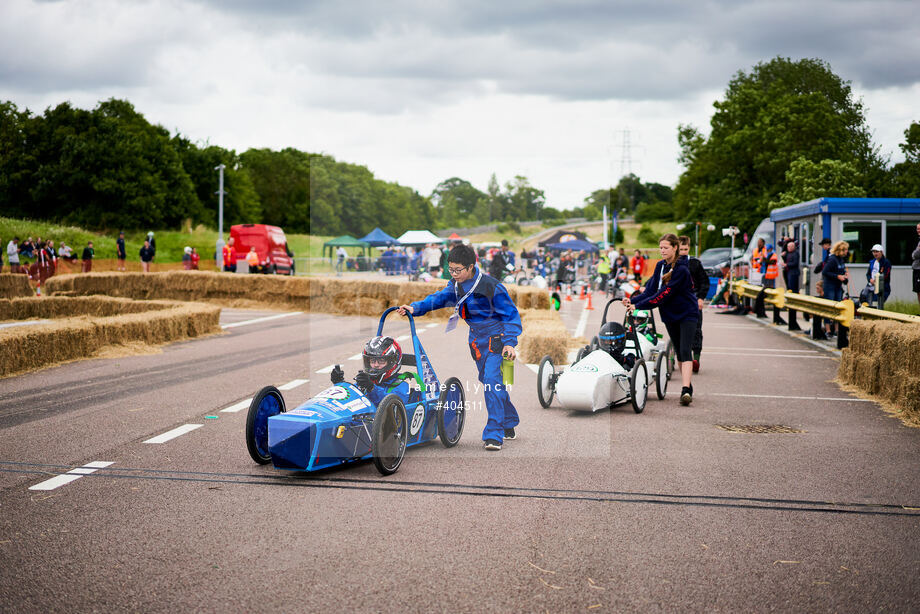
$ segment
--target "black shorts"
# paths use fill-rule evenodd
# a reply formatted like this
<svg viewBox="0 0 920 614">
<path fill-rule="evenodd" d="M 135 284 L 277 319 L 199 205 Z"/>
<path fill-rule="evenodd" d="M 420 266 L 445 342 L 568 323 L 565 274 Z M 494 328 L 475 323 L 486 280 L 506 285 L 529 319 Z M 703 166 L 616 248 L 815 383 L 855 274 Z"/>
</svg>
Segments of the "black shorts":
<svg viewBox="0 0 920 614">
<path fill-rule="evenodd" d="M 684 320 L 682 321 L 670 323 L 666 322 L 665 326 L 674 347 L 676 359 L 680 362 L 687 362 L 692 360 L 692 344 L 696 334 L 697 324 L 697 320 Z"/>
<path fill-rule="evenodd" d="M 913 291 L 916 293 L 920 293 L 920 269 L 912 269 L 912 279 Z"/>
</svg>

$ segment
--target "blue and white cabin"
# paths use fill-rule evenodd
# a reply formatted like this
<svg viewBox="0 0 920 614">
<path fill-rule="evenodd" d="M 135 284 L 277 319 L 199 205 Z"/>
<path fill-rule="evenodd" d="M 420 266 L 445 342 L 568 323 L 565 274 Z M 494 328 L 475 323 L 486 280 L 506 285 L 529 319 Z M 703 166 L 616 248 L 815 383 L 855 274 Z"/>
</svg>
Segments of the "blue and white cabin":
<svg viewBox="0 0 920 614">
<path fill-rule="evenodd" d="M 885 255 L 892 263 L 892 291 L 889 300 L 914 301 L 917 297 L 912 291 L 911 270 L 911 252 L 916 248 L 918 240 L 916 227 L 920 220 L 920 198 L 820 198 L 771 211 L 770 218 L 774 225 L 774 243 L 785 235 L 795 239 L 800 247 L 803 274 L 802 291 L 814 295 L 817 276 L 813 273 L 814 266 L 824 257 L 819 242 L 824 238 L 830 238 L 833 243 L 842 240 L 849 244 L 850 291 L 855 297 L 865 285 L 865 276 L 871 257 L 871 247 L 877 243 L 883 246 Z"/>
</svg>

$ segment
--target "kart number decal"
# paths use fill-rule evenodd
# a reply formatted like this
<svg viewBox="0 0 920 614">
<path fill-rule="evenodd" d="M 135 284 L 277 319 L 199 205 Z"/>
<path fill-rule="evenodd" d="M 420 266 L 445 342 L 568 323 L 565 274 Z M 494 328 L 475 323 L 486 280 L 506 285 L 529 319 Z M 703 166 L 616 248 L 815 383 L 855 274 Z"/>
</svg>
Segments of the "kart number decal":
<svg viewBox="0 0 920 614">
<path fill-rule="evenodd" d="M 572 372 L 597 372 L 598 370 L 597 366 L 591 365 L 578 364 L 568 369 Z"/>
<path fill-rule="evenodd" d="M 356 412 L 361 411 L 371 406 L 370 402 L 364 397 L 360 397 L 341 406 L 344 408 L 352 412 Z"/>
<path fill-rule="evenodd" d="M 424 421 L 424 417 L 425 413 L 423 404 L 419 404 L 416 409 L 413 415 L 412 421 L 410 425 L 410 435 L 414 436 L 418 433 L 421 428 Z"/>
<path fill-rule="evenodd" d="M 296 415 L 308 417 L 318 417 L 322 415 L 320 413 L 312 410 L 302 409 L 296 409 L 286 412 L 291 415 Z"/>
<path fill-rule="evenodd" d="M 333 386 L 322 391 L 313 398 L 318 399 L 326 398 L 336 400 L 343 400 L 349 397 L 349 392 L 345 387 Z"/>
</svg>

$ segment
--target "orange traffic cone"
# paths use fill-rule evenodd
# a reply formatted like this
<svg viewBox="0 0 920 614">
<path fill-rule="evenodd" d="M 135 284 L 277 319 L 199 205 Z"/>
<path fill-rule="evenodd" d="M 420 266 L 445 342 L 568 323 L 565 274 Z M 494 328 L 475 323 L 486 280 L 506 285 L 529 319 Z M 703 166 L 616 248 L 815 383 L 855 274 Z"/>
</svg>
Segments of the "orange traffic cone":
<svg viewBox="0 0 920 614">
<path fill-rule="evenodd" d="M 571 294 L 571 288 L 567 286 L 565 294 L 565 300 L 568 301 L 572 301 Z"/>
<path fill-rule="evenodd" d="M 585 307 L 585 310 L 592 310 L 594 309 L 592 303 L 592 295 L 593 293 L 589 291 L 587 294 L 587 303 Z"/>
<path fill-rule="evenodd" d="M 584 300 L 585 298 L 585 285 L 581 285 L 580 290 L 579 300 Z"/>
</svg>

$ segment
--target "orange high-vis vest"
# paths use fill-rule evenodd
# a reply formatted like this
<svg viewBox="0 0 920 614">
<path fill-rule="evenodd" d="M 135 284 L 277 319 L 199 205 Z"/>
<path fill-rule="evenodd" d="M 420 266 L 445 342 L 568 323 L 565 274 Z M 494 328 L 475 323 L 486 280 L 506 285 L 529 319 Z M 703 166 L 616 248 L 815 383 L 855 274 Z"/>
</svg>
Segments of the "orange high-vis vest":
<svg viewBox="0 0 920 614">
<path fill-rule="evenodd" d="M 777 255 L 774 253 L 769 256 L 766 271 L 764 275 L 765 279 L 776 279 L 779 274 L 778 259 Z"/>
<path fill-rule="evenodd" d="M 223 245 L 223 255 L 224 265 L 230 266 L 236 263 L 233 260 L 233 248 L 228 245 Z"/>
<path fill-rule="evenodd" d="M 247 262 L 250 267 L 258 266 L 259 262 L 258 253 L 251 251 L 247 255 Z"/>
<path fill-rule="evenodd" d="M 751 262 L 752 266 L 755 271 L 760 271 L 762 263 L 763 258 L 766 252 L 766 248 L 762 249 L 754 248 L 752 255 Z"/>
</svg>

